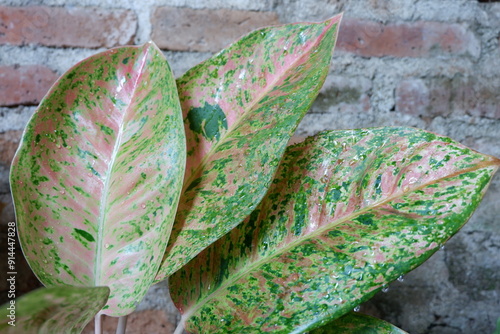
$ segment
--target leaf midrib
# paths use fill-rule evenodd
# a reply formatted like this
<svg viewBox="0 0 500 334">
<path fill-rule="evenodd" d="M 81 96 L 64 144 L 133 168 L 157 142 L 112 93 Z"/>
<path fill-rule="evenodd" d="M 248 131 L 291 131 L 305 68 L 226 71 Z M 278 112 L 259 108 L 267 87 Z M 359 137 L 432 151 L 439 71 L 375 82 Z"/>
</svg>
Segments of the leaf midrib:
<svg viewBox="0 0 500 334">
<path fill-rule="evenodd" d="M 297 239 L 288 244 L 284 247 L 269 255 L 268 257 L 262 258 L 255 262 L 251 262 L 247 268 L 241 271 L 225 283 L 220 285 L 217 289 L 218 292 L 210 294 L 196 303 L 194 308 L 187 310 L 182 316 L 181 322 L 185 323 L 193 314 L 204 306 L 207 302 L 214 298 L 234 282 L 235 282 L 244 277 L 255 269 L 266 263 L 271 259 L 290 250 L 304 242 L 306 240 L 321 234 L 327 230 L 339 225 L 349 220 L 353 217 L 357 216 L 378 206 L 388 203 L 404 194 L 408 194 L 416 191 L 420 189 L 439 182 L 448 178 L 452 178 L 462 174 L 485 168 L 495 165 L 497 170 L 500 166 L 500 159 L 486 155 L 484 156 L 492 160 L 479 162 L 475 166 L 459 170 L 453 173 L 446 175 L 431 182 L 419 185 L 419 186 L 398 195 L 393 195 L 381 201 L 375 202 L 369 206 L 366 207 L 342 218 L 333 223 L 324 225 L 302 238 Z"/>
<path fill-rule="evenodd" d="M 107 204 L 109 195 L 110 181 L 117 156 L 122 143 L 124 120 L 127 114 L 131 111 L 130 107 L 137 91 L 138 83 L 142 78 L 143 72 L 146 62 L 146 60 L 150 52 L 148 45 L 147 43 L 140 49 L 143 53 L 141 59 L 141 65 L 138 71 L 139 74 L 133 86 L 134 88 L 134 93 L 130 95 L 130 100 L 128 101 L 126 110 L 120 120 L 117 137 L 112 153 L 111 158 L 103 187 L 103 193 L 100 200 L 100 205 L 98 221 L 97 248 L 94 264 L 94 286 L 100 286 L 102 280 L 100 276 L 102 267 L 102 259 L 104 243 L 103 237 L 104 233 L 104 227 L 106 215 Z M 146 52 L 144 52 L 144 48 L 146 48 Z"/>
</svg>

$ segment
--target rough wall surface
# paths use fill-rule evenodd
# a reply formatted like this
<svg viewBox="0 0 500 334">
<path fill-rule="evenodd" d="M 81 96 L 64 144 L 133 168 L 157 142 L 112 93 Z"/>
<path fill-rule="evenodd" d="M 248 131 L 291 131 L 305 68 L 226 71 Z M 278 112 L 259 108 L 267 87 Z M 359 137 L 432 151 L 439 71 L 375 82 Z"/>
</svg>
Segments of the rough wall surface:
<svg viewBox="0 0 500 334">
<path fill-rule="evenodd" d="M 25 125 L 36 105 L 58 76 L 82 59 L 106 48 L 130 43 L 139 44 L 154 39 L 163 49 L 177 76 L 241 35 L 261 26 L 299 21 L 319 21 L 340 12 L 345 12 L 339 40 L 330 74 L 317 100 L 299 127 L 297 134 L 301 136 L 314 134 L 322 130 L 394 125 L 414 126 L 449 136 L 479 151 L 500 157 L 500 3 L 472 0 L 210 0 L 143 0 L 0 0 L 0 199 L 2 248 L 5 243 L 6 222 L 14 220 L 8 185 L 9 166 Z M 500 175 L 496 175 L 483 203 L 471 220 L 446 246 L 423 265 L 363 306 L 363 310 L 389 320 L 411 333 L 437 333 L 452 334 L 493 333 L 500 311 Z M 175 314 L 163 298 L 166 286 L 155 286 L 139 309 L 169 309 L 164 321 L 175 321 Z M 18 250 L 18 271 L 24 272 L 17 291 L 28 291 L 38 283 L 23 264 Z M 0 284 L 2 303 L 6 300 L 6 286 L 3 277 Z M 7 272 L 5 260 L 0 266 L 2 276 Z"/>
</svg>

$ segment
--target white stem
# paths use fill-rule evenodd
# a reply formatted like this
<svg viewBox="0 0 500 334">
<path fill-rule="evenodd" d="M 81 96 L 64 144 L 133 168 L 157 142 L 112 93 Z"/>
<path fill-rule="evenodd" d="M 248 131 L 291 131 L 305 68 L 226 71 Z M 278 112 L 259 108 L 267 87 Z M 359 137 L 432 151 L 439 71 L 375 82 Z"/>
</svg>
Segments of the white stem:
<svg viewBox="0 0 500 334">
<path fill-rule="evenodd" d="M 183 321 L 182 321 L 178 323 L 177 327 L 174 332 L 174 334 L 182 334 L 184 330 Z"/>
<path fill-rule="evenodd" d="M 118 322 L 117 331 L 116 329 L 116 334 L 125 334 L 126 332 L 126 327 L 128 315 L 123 316 L 119 317 Z"/>
<path fill-rule="evenodd" d="M 99 313 L 95 316 L 95 326 L 94 333 L 97 334 L 101 334 L 102 332 L 102 326 L 103 322 L 102 315 L 103 314 Z"/>
</svg>

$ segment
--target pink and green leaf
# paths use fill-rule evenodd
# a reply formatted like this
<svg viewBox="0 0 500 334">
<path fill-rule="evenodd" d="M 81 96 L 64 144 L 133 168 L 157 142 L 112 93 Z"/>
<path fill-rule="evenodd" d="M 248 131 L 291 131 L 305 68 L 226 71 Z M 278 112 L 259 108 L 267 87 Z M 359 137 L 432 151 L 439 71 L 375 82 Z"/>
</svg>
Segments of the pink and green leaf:
<svg viewBox="0 0 500 334">
<path fill-rule="evenodd" d="M 324 326 L 309 332 L 311 334 L 369 334 L 373 333 L 380 334 L 406 334 L 408 333 L 387 322 L 370 316 L 358 313 L 351 312 L 343 316 Z"/>
<path fill-rule="evenodd" d="M 182 321 L 189 332 L 198 333 L 216 332 L 223 333 L 302 333 L 345 314 L 380 290 L 383 286 L 422 263 L 465 223 L 478 205 L 494 173 L 500 165 L 500 160 L 473 151 L 448 138 L 412 128 L 377 128 L 326 132 L 288 149 L 268 193 L 248 219 L 199 255 L 170 278 L 171 296 L 183 314 Z"/>
<path fill-rule="evenodd" d="M 72 333 L 81 333 L 86 325 L 101 309 L 106 303 L 110 291 L 108 287 L 77 287 L 63 286 L 65 287 L 40 288 L 25 295 L 20 298 L 7 303 L 1 306 L 0 317 L 0 332 L 7 334 L 35 334 Z"/>
<path fill-rule="evenodd" d="M 324 22 L 307 24 L 293 24 L 257 30 L 244 37 L 208 60 L 191 69 L 177 81 L 178 89 L 184 117 L 187 145 L 187 159 L 185 180 L 175 224 L 166 254 L 157 279 L 163 279 L 177 270 L 202 250 L 240 223 L 258 204 L 267 190 L 288 142 L 297 125 L 311 105 L 327 75 L 341 17 L 337 16 Z"/>
<path fill-rule="evenodd" d="M 19 235 L 23 251 L 32 269 L 43 284 L 49 287 L 63 285 L 86 286 L 109 286 L 111 290 L 109 301 L 104 308 L 103 314 L 118 316 L 130 313 L 148 289 L 158 269 L 173 222 L 180 193 L 185 165 L 185 138 L 180 107 L 175 82 L 169 66 L 160 50 L 151 42 L 142 46 L 117 48 L 92 56 L 73 67 L 58 80 L 41 103 L 28 124 L 12 165 L 11 186 L 14 199 Z"/>
</svg>

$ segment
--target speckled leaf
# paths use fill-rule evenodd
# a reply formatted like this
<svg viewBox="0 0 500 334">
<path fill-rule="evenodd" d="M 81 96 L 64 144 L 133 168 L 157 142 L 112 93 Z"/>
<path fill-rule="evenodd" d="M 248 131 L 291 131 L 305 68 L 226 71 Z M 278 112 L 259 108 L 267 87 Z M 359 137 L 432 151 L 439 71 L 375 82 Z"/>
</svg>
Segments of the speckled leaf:
<svg viewBox="0 0 500 334">
<path fill-rule="evenodd" d="M 309 332 L 309 334 L 406 334 L 408 333 L 387 322 L 367 315 L 352 312 L 343 316 L 324 326 Z"/>
<path fill-rule="evenodd" d="M 87 286 L 109 286 L 111 291 L 108 303 L 104 308 L 103 314 L 120 316 L 131 312 L 150 286 L 159 266 L 173 222 L 180 192 L 185 164 L 185 139 L 181 112 L 174 79 L 165 58 L 153 43 L 148 43 L 142 46 L 116 48 L 93 56 L 76 65 L 61 77 L 43 100 L 27 126 L 21 143 L 12 165 L 11 186 L 15 204 L 19 235 L 24 254 L 37 277 L 48 287 L 60 285 Z"/>
<path fill-rule="evenodd" d="M 85 326 L 101 309 L 106 303 L 109 293 L 109 287 L 76 287 L 64 286 L 66 287 L 41 288 L 31 292 L 14 301 L 14 305 L 9 302 L 1 306 L 0 315 L 0 332 L 7 334 L 28 334 L 81 333 Z"/>
<path fill-rule="evenodd" d="M 171 296 L 183 314 L 186 330 L 195 333 L 301 333 L 315 328 L 348 312 L 393 280 L 422 263 L 465 223 L 479 203 L 500 160 L 474 152 L 448 138 L 412 128 L 378 128 L 374 129 L 325 132 L 289 148 L 267 195 L 246 221 L 203 252 L 170 278 Z"/>
<path fill-rule="evenodd" d="M 341 16 L 337 16 L 324 22 L 308 24 L 293 24 L 257 30 L 244 37 L 208 60 L 193 68 L 177 81 L 180 99 L 184 115 L 187 144 L 187 158 L 186 175 L 178 212 L 166 255 L 157 279 L 161 279 L 170 275 L 202 250 L 240 223 L 251 212 L 264 196 L 289 139 L 316 96 L 328 72 Z"/>
</svg>

